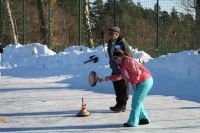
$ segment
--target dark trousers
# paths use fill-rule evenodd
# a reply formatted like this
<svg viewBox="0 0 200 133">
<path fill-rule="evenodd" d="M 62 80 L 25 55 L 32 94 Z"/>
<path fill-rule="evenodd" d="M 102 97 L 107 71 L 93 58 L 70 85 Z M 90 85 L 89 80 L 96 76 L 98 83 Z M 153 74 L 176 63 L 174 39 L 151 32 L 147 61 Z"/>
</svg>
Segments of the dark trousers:
<svg viewBox="0 0 200 133">
<path fill-rule="evenodd" d="M 113 81 L 113 84 L 116 96 L 116 102 L 117 102 L 116 106 L 124 106 L 124 105 L 126 106 L 128 98 L 129 98 L 128 83 L 126 80 L 123 79 L 118 81 Z"/>
</svg>

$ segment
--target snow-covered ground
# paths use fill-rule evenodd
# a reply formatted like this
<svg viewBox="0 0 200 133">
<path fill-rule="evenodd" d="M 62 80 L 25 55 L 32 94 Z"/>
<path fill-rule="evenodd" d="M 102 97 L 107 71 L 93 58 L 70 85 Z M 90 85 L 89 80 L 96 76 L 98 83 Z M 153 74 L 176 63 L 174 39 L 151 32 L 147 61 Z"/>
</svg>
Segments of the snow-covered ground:
<svg viewBox="0 0 200 133">
<path fill-rule="evenodd" d="M 151 118 L 151 124 L 132 128 L 126 128 L 122 127 L 123 123 L 127 121 L 129 115 L 131 100 L 128 101 L 127 111 L 122 113 L 113 113 L 108 109 L 115 104 L 115 96 L 111 82 L 97 83 L 96 87 L 90 87 L 88 83 L 88 75 L 91 70 L 96 71 L 99 76 L 102 77 L 109 75 L 111 71 L 108 64 L 108 59 L 105 54 L 102 46 L 91 49 L 83 46 L 76 46 L 70 47 L 57 54 L 43 45 L 35 43 L 36 44 L 18 45 L 10 45 L 5 48 L 4 52 L 1 56 L 0 73 L 0 132 L 7 132 L 11 133 L 16 132 L 58 133 L 77 132 L 100 132 L 105 133 L 120 132 L 153 133 L 157 132 L 166 133 L 200 133 L 200 56 L 193 50 L 170 54 L 153 59 L 146 53 L 133 48 L 134 57 L 143 62 L 145 62 L 145 66 L 150 70 L 154 78 L 154 85 L 150 93 L 144 102 L 146 108 Z M 75 117 L 81 108 L 81 98 L 83 97 L 87 105 L 87 110 L 92 114 L 87 117 Z M 97 63 L 90 62 L 86 64 L 82 63 L 87 60 L 92 55 L 96 55 L 99 59 Z M 130 100 L 132 91 L 130 88 Z"/>
</svg>

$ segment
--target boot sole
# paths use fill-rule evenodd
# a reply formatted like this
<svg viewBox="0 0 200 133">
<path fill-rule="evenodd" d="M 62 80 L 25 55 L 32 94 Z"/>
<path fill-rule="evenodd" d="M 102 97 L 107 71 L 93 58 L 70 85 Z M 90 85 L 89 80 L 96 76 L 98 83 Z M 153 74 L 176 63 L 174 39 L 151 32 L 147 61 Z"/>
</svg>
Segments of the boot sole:
<svg viewBox="0 0 200 133">
<path fill-rule="evenodd" d="M 125 112 L 127 110 L 110 110 L 116 113 Z"/>
</svg>

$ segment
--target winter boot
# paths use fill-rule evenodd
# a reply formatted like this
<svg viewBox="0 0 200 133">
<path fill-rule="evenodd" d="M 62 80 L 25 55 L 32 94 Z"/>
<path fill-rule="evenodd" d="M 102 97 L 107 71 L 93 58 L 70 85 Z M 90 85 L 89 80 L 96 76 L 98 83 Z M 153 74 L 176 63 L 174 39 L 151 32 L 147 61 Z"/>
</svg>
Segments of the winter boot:
<svg viewBox="0 0 200 133">
<path fill-rule="evenodd" d="M 113 111 L 119 106 L 118 102 L 115 106 L 110 107 L 110 110 Z"/>
<path fill-rule="evenodd" d="M 117 107 L 112 110 L 113 111 L 117 113 L 121 112 L 125 112 L 126 108 L 126 105 L 118 105 L 120 106 L 115 106 Z"/>
<path fill-rule="evenodd" d="M 128 124 L 128 123 L 124 123 L 123 126 L 124 127 L 134 127 Z"/>
<path fill-rule="evenodd" d="M 139 125 L 144 125 L 149 124 L 149 120 L 144 118 L 139 120 Z"/>
</svg>

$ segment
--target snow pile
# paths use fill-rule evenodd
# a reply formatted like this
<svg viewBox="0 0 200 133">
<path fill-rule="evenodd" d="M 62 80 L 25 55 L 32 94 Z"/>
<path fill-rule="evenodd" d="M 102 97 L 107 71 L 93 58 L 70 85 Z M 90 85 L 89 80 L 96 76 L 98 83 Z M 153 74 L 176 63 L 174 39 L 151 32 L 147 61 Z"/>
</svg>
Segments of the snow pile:
<svg viewBox="0 0 200 133">
<path fill-rule="evenodd" d="M 38 43 L 32 43 L 34 44 L 20 45 L 21 44 L 13 45 L 9 44 L 11 45 L 6 46 L 2 55 L 2 59 L 3 63 L 2 63 L 3 65 L 12 67 L 15 66 L 15 67 L 19 66 L 23 66 L 32 64 L 32 63 L 36 58 L 44 56 L 51 56 L 57 54 L 46 47 L 48 46 L 44 45 L 42 45 Z"/>
<path fill-rule="evenodd" d="M 185 51 L 174 54 L 170 54 L 162 56 L 153 60 L 148 63 L 148 67 L 152 70 L 153 73 L 159 77 L 160 76 L 166 76 L 170 78 L 172 78 L 172 77 L 180 80 L 181 79 L 196 80 L 200 80 L 200 55 L 191 50 L 192 51 Z"/>
<path fill-rule="evenodd" d="M 152 73 L 154 78 L 154 86 L 151 92 L 151 94 L 156 95 L 175 96 L 178 98 L 187 100 L 191 100 L 195 101 L 200 102 L 200 96 L 195 94 L 199 94 L 200 78 L 200 55 L 199 55 L 194 51 L 184 51 L 179 53 L 164 55 L 166 56 L 161 56 L 153 60 L 149 61 L 146 65 Z"/>
<path fill-rule="evenodd" d="M 38 71 L 39 69 L 42 71 L 48 71 L 49 75 L 51 73 L 69 73 L 69 72 L 73 73 L 75 72 L 81 74 L 82 73 L 89 72 L 86 70 L 91 70 L 95 68 L 95 70 L 101 72 L 103 68 L 104 69 L 105 69 L 109 68 L 108 64 L 108 57 L 107 52 L 104 51 L 102 45 L 98 47 L 90 49 L 84 46 L 72 46 L 65 49 L 64 51 L 57 54 L 46 47 L 46 45 L 42 45 L 38 43 L 33 43 L 35 44 L 19 45 L 8 45 L 4 50 L 4 52 L 2 56 L 2 60 L 3 60 L 1 64 L 6 67 L 24 67 L 28 68 L 32 70 L 34 69 Z M 143 60 L 146 62 L 150 59 L 152 59 L 151 57 L 142 51 L 143 52 L 136 50 L 138 51 L 134 51 L 134 57 L 136 54 L 136 58 Z M 94 55 L 99 58 L 98 59 L 98 63 L 92 63 L 90 62 L 86 64 L 83 63 L 90 58 L 89 57 L 93 55 Z"/>
<path fill-rule="evenodd" d="M 138 51 L 138 49 L 132 49 L 132 50 L 134 54 L 134 58 L 136 58 L 136 60 L 140 61 L 142 63 L 146 63 L 150 60 L 153 59 L 151 56 L 143 51 Z"/>
</svg>

